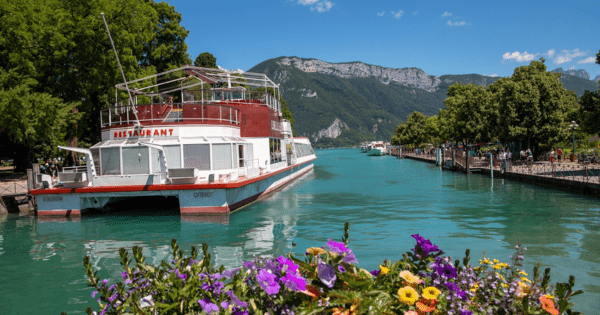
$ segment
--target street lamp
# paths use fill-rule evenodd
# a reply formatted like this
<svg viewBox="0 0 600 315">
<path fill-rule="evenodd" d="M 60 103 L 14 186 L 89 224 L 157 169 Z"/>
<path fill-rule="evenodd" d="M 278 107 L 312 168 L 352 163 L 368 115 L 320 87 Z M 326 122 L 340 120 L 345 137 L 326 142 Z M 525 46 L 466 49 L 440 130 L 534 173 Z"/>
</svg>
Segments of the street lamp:
<svg viewBox="0 0 600 315">
<path fill-rule="evenodd" d="M 575 138 L 574 133 L 577 128 L 578 128 L 578 124 L 574 121 L 572 121 L 570 125 L 569 130 L 571 130 L 573 134 L 573 151 L 572 155 L 574 160 L 575 152 Z"/>
</svg>

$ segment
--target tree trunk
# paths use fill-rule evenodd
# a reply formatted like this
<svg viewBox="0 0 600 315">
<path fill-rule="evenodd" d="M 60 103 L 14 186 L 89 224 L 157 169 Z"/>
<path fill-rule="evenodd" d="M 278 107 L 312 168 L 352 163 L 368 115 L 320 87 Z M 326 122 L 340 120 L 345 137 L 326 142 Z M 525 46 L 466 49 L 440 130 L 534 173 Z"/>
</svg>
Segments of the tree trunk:
<svg viewBox="0 0 600 315">
<path fill-rule="evenodd" d="M 21 145 L 15 145 L 15 149 L 13 158 L 16 172 L 26 172 L 27 169 L 32 167 L 34 161 L 34 157 L 33 152 L 29 146 Z"/>
</svg>

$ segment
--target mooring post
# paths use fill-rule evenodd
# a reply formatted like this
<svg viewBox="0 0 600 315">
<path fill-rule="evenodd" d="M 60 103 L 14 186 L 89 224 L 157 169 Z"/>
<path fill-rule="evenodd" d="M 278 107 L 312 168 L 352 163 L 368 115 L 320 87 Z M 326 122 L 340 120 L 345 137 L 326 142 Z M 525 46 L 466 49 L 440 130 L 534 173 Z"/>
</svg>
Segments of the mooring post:
<svg viewBox="0 0 600 315">
<path fill-rule="evenodd" d="M 494 154 L 490 153 L 490 173 L 492 179 L 493 177 L 493 155 Z"/>
</svg>

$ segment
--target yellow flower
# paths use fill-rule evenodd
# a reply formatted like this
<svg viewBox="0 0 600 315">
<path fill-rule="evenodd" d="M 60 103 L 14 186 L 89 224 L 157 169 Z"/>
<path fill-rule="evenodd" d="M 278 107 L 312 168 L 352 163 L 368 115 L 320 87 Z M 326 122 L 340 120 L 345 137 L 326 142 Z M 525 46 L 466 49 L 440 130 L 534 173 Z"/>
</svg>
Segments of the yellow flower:
<svg viewBox="0 0 600 315">
<path fill-rule="evenodd" d="M 498 265 L 493 265 L 492 267 L 495 269 L 499 270 L 503 268 L 502 267 Z"/>
<path fill-rule="evenodd" d="M 321 248 L 315 247 L 311 247 L 306 250 L 306 253 L 314 255 L 318 255 L 326 253 L 326 251 Z"/>
<path fill-rule="evenodd" d="M 508 286 L 508 284 L 504 283 L 500 284 L 503 286 L 501 287 L 507 288 Z"/>
<path fill-rule="evenodd" d="M 519 282 L 518 285 L 517 291 L 516 292 L 516 296 L 520 298 L 524 297 L 525 296 L 530 293 L 531 289 L 531 288 L 527 283 L 523 282 Z"/>
<path fill-rule="evenodd" d="M 388 268 L 384 266 L 380 265 L 380 275 L 384 275 L 388 273 L 389 272 L 389 268 Z"/>
<path fill-rule="evenodd" d="M 419 299 L 419 295 L 415 289 L 409 286 L 405 286 L 405 287 L 399 289 L 398 292 L 400 302 L 409 305 L 414 305 L 415 302 Z"/>
<path fill-rule="evenodd" d="M 555 299 L 555 297 L 549 294 L 545 294 L 547 295 L 544 295 L 544 297 L 551 299 Z"/>
<path fill-rule="evenodd" d="M 405 284 L 413 286 L 417 286 L 415 285 L 420 284 L 424 281 L 417 276 L 413 275 L 410 271 L 406 270 L 404 270 L 400 272 L 399 276 L 403 279 L 405 280 Z"/>
<path fill-rule="evenodd" d="M 500 279 L 505 280 L 505 278 L 500 274 L 496 272 L 496 274 Z"/>
<path fill-rule="evenodd" d="M 425 288 L 422 293 L 422 296 L 427 299 L 431 300 L 436 299 L 439 294 L 441 294 L 441 291 L 436 288 L 432 286 Z"/>
<path fill-rule="evenodd" d="M 523 282 L 527 282 L 532 283 L 532 281 L 525 277 L 521 277 L 521 279 Z"/>
<path fill-rule="evenodd" d="M 499 261 L 497 259 L 493 259 L 494 264 L 497 264 Z"/>
<path fill-rule="evenodd" d="M 521 270 L 519 270 L 519 274 L 526 276 L 528 276 L 528 275 L 525 271 Z"/>
</svg>

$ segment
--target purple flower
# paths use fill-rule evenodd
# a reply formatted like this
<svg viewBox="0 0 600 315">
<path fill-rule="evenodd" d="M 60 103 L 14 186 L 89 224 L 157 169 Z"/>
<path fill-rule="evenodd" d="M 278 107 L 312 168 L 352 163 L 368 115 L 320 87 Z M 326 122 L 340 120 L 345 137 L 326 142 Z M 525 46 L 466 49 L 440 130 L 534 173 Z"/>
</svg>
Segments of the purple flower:
<svg viewBox="0 0 600 315">
<path fill-rule="evenodd" d="M 185 274 L 181 274 L 177 268 L 175 271 L 175 273 L 177 276 L 179 278 L 183 280 L 187 279 L 187 275 Z"/>
<path fill-rule="evenodd" d="M 347 248 L 344 243 L 332 241 L 333 240 L 329 239 L 326 245 L 331 249 L 331 251 L 337 254 L 340 254 L 352 252 Z"/>
<path fill-rule="evenodd" d="M 464 309 L 462 309 L 460 315 L 471 315 L 473 314 L 472 311 Z"/>
<path fill-rule="evenodd" d="M 282 256 L 280 256 L 277 260 L 281 268 L 281 270 L 285 270 L 287 272 L 296 273 L 299 267 L 298 265 L 297 265 L 292 261 Z"/>
<path fill-rule="evenodd" d="M 421 258 L 427 257 L 430 253 L 436 252 L 440 251 L 437 245 L 433 245 L 430 240 L 426 239 L 425 239 L 418 234 L 411 235 L 417 242 L 414 249 L 411 250 L 414 252 L 418 255 L 422 256 Z"/>
<path fill-rule="evenodd" d="M 306 283 L 305 279 L 301 277 L 298 273 L 286 273 L 286 274 L 281 280 L 288 289 L 298 292 L 299 291 L 304 291 L 306 288 Z"/>
<path fill-rule="evenodd" d="M 373 276 L 378 276 L 380 272 L 380 270 L 374 270 L 370 272 Z"/>
<path fill-rule="evenodd" d="M 94 291 L 91 293 L 91 297 L 94 298 L 95 298 L 95 296 L 98 292 L 99 291 Z"/>
<path fill-rule="evenodd" d="M 222 307 L 220 308 L 227 309 L 229 306 L 229 302 L 225 301 L 223 301 L 224 302 L 221 302 L 220 306 Z"/>
<path fill-rule="evenodd" d="M 279 280 L 276 276 L 265 269 L 263 269 L 258 272 L 256 278 L 260 286 L 270 295 L 276 294 L 280 291 L 280 286 L 278 282 Z"/>
<path fill-rule="evenodd" d="M 342 261 L 349 264 L 358 263 L 358 262 L 355 256 L 352 252 L 353 251 L 348 251 L 350 252 L 346 254 Z"/>
<path fill-rule="evenodd" d="M 219 307 L 209 299 L 207 298 L 205 298 L 201 300 L 198 300 L 198 302 L 201 306 L 203 310 L 204 311 L 208 314 L 210 314 L 213 312 L 219 312 Z"/>
<path fill-rule="evenodd" d="M 317 269 L 318 271 L 318 276 L 321 281 L 327 286 L 330 288 L 332 288 L 335 282 L 336 278 L 334 267 L 330 265 L 325 263 L 319 262 Z"/>
<path fill-rule="evenodd" d="M 274 260 L 269 259 L 265 261 L 265 268 L 275 275 L 280 275 L 281 273 L 281 268 L 276 264 Z"/>
<path fill-rule="evenodd" d="M 443 265 L 441 266 L 439 265 L 435 267 L 434 268 L 437 274 L 443 277 L 450 278 L 455 278 L 457 277 L 457 273 L 455 268 L 453 266 L 449 265 Z"/>
<path fill-rule="evenodd" d="M 256 269 L 256 267 L 254 263 L 250 261 L 246 262 L 243 262 L 243 266 L 247 269 L 254 270 Z"/>
<path fill-rule="evenodd" d="M 128 275 L 127 272 L 121 272 L 121 275 L 123 279 L 127 279 Z"/>
<path fill-rule="evenodd" d="M 346 272 L 346 270 L 342 265 L 338 265 L 337 268 L 340 273 L 342 273 Z"/>
<path fill-rule="evenodd" d="M 233 290 L 229 290 L 225 293 L 230 297 L 232 303 L 238 307 L 242 307 L 245 308 L 247 307 L 247 303 L 240 301 L 234 293 L 234 291 Z"/>
<path fill-rule="evenodd" d="M 223 276 L 228 279 L 230 279 L 234 277 L 240 270 L 242 268 L 234 268 L 236 269 L 228 270 L 224 270 L 223 272 Z"/>
</svg>

